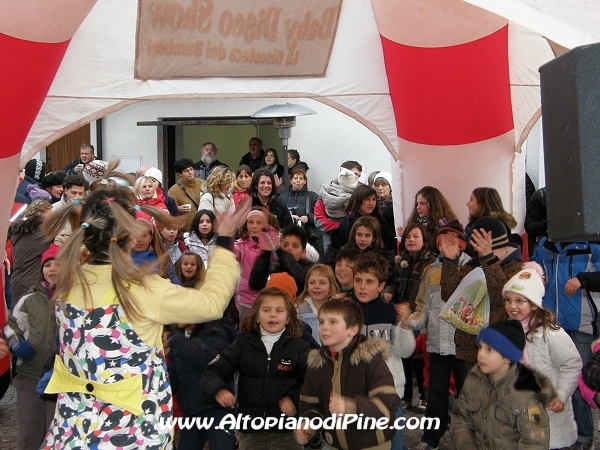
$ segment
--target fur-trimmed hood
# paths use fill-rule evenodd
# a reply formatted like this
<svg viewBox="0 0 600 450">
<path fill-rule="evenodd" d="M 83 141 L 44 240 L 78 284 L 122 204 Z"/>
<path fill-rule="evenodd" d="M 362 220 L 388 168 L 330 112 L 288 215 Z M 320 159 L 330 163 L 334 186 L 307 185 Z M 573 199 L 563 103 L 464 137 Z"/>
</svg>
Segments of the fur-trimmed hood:
<svg viewBox="0 0 600 450">
<path fill-rule="evenodd" d="M 547 376 L 537 369 L 531 366 L 520 363 L 517 366 L 517 379 L 514 385 L 515 390 L 520 391 L 524 391 L 526 390 L 535 392 L 542 404 L 547 405 L 550 401 L 558 396 L 558 395 L 549 377 Z"/>
<path fill-rule="evenodd" d="M 362 361 L 368 364 L 374 357 L 378 355 L 387 360 L 391 354 L 390 346 L 385 340 L 378 338 L 368 338 L 363 335 L 357 335 L 346 348 L 340 352 L 345 355 L 350 354 L 350 364 L 356 366 Z M 307 364 L 308 368 L 317 369 L 322 367 L 326 364 L 326 359 L 332 359 L 326 346 L 319 349 L 313 349 L 309 354 Z"/>
</svg>

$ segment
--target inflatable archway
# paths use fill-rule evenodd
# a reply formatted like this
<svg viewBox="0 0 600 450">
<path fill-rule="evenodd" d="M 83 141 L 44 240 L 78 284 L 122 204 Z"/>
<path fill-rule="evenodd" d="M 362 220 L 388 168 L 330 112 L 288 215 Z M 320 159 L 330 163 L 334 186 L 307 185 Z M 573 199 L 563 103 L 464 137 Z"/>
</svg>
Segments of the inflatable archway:
<svg viewBox="0 0 600 450">
<path fill-rule="evenodd" d="M 0 134 L 3 138 L 0 154 L 2 173 L 0 180 L 0 225 L 0 242 L 3 248 L 16 186 L 21 153 L 25 140 L 45 98 L 71 39 L 74 33 L 97 0 L 59 0 L 51 2 L 38 2 L 34 0 L 15 1 L 0 1 L 0 102 L 3 106 L 0 111 Z M 9 367 L 10 361 L 8 356 L 0 360 L 0 375 L 5 374 Z M 5 322 L 5 309 L 2 305 L 0 309 L 0 324 Z"/>
<path fill-rule="evenodd" d="M 523 158 L 519 153 L 528 125 L 539 111 L 538 67 L 553 57 L 553 51 L 600 40 L 597 24 L 598 6 L 584 0 L 556 2 L 549 0 L 468 0 L 361 0 L 341 2 L 338 30 L 324 77 L 248 78 L 214 78 L 145 81 L 134 78 L 137 2 L 78 0 L 59 0 L 52 2 L 0 0 L 0 48 L 3 64 L 0 74 L 0 98 L 4 106 L 0 119 L 4 141 L 0 154 L 3 159 L 3 193 L 13 192 L 15 182 L 10 174 L 46 145 L 84 123 L 127 104 L 146 99 L 181 98 L 210 98 L 227 93 L 251 97 L 317 98 L 364 119 L 393 152 L 399 166 L 393 175 L 399 221 L 410 212 L 415 190 L 426 184 L 434 184 L 447 193 L 457 212 L 463 208 L 466 192 L 479 185 L 492 185 L 500 190 L 509 208 L 520 218 L 523 213 L 522 196 Z M 0 220 L 5 224 L 12 195 L 3 195 Z"/>
<path fill-rule="evenodd" d="M 539 117 L 539 66 L 566 49 L 600 40 L 598 3 L 584 0 L 503 0 L 355 0 L 342 2 L 336 38 L 324 77 L 265 79 L 208 78 L 183 80 L 144 81 L 133 79 L 137 2 L 117 0 L 55 0 L 51 2 L 0 0 L 0 105 L 1 165 L 0 236 L 5 236 L 19 167 L 49 143 L 75 128 L 123 105 L 149 98 L 210 98 L 225 91 L 251 97 L 296 97 L 317 98 L 362 119 L 392 149 L 399 166 L 393 175 L 396 207 L 400 221 L 411 211 L 414 193 L 424 184 L 434 184 L 446 193 L 457 212 L 466 200 L 464 193 L 479 185 L 495 186 L 517 217 L 523 217 L 523 159 L 520 148 L 532 123 Z"/>
</svg>

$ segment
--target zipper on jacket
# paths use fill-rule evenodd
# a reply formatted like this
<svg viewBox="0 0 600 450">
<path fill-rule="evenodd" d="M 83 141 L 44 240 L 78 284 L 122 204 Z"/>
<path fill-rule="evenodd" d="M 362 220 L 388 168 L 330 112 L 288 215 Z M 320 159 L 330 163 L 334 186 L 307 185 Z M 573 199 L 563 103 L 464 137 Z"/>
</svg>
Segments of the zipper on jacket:
<svg viewBox="0 0 600 450">
<path fill-rule="evenodd" d="M 271 357 L 269 352 L 267 355 L 267 370 L 265 380 L 263 396 L 264 400 L 263 414 L 263 418 L 266 419 L 267 400 L 268 384 L 269 376 L 269 372 Z"/>
</svg>

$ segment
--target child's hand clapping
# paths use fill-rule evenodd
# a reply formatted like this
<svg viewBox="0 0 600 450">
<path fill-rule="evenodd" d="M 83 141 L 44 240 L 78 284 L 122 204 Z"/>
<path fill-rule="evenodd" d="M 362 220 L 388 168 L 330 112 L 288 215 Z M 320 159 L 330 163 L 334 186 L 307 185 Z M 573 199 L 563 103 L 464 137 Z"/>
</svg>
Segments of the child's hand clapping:
<svg viewBox="0 0 600 450">
<path fill-rule="evenodd" d="M 408 319 L 412 312 L 410 306 L 408 302 L 401 302 L 403 303 L 398 303 L 393 306 L 397 315 L 396 321 L 400 323 L 402 328 L 407 329 L 408 327 Z"/>
<path fill-rule="evenodd" d="M 332 391 L 330 396 L 329 407 L 329 412 L 332 414 L 345 414 L 345 402 L 344 397 Z"/>
<path fill-rule="evenodd" d="M 234 395 L 229 390 L 225 389 L 220 389 L 215 396 L 215 400 L 223 407 L 234 408 L 236 400 Z"/>
<path fill-rule="evenodd" d="M 296 410 L 295 406 L 290 397 L 286 396 L 279 400 L 279 407 L 282 413 L 286 415 L 287 416 L 293 416 L 296 414 Z"/>
</svg>

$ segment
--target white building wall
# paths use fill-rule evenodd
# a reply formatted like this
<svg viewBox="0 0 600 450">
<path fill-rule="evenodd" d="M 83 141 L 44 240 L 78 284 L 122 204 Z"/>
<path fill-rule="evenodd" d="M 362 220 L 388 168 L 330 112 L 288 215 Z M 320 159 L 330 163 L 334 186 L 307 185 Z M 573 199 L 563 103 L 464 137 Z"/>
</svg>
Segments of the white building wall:
<svg viewBox="0 0 600 450">
<path fill-rule="evenodd" d="M 393 159 L 379 137 L 357 121 L 343 113 L 317 101 L 306 99 L 293 99 L 292 103 L 300 104 L 315 110 L 318 114 L 298 117 L 289 142 L 289 148 L 298 149 L 302 159 L 310 165 L 309 189 L 318 192 L 321 184 L 326 183 L 337 176 L 340 163 L 346 160 L 356 160 L 360 162 L 367 173 L 376 170 L 392 172 Z M 129 162 L 139 160 L 143 166 L 157 166 L 160 155 L 156 126 L 136 126 L 139 121 L 153 121 L 166 117 L 190 118 L 205 117 L 249 116 L 263 107 L 276 103 L 283 103 L 290 100 L 258 98 L 231 99 L 163 100 L 145 101 L 130 105 L 105 117 L 103 125 L 103 155 L 106 160 L 114 156 L 132 158 Z"/>
</svg>

